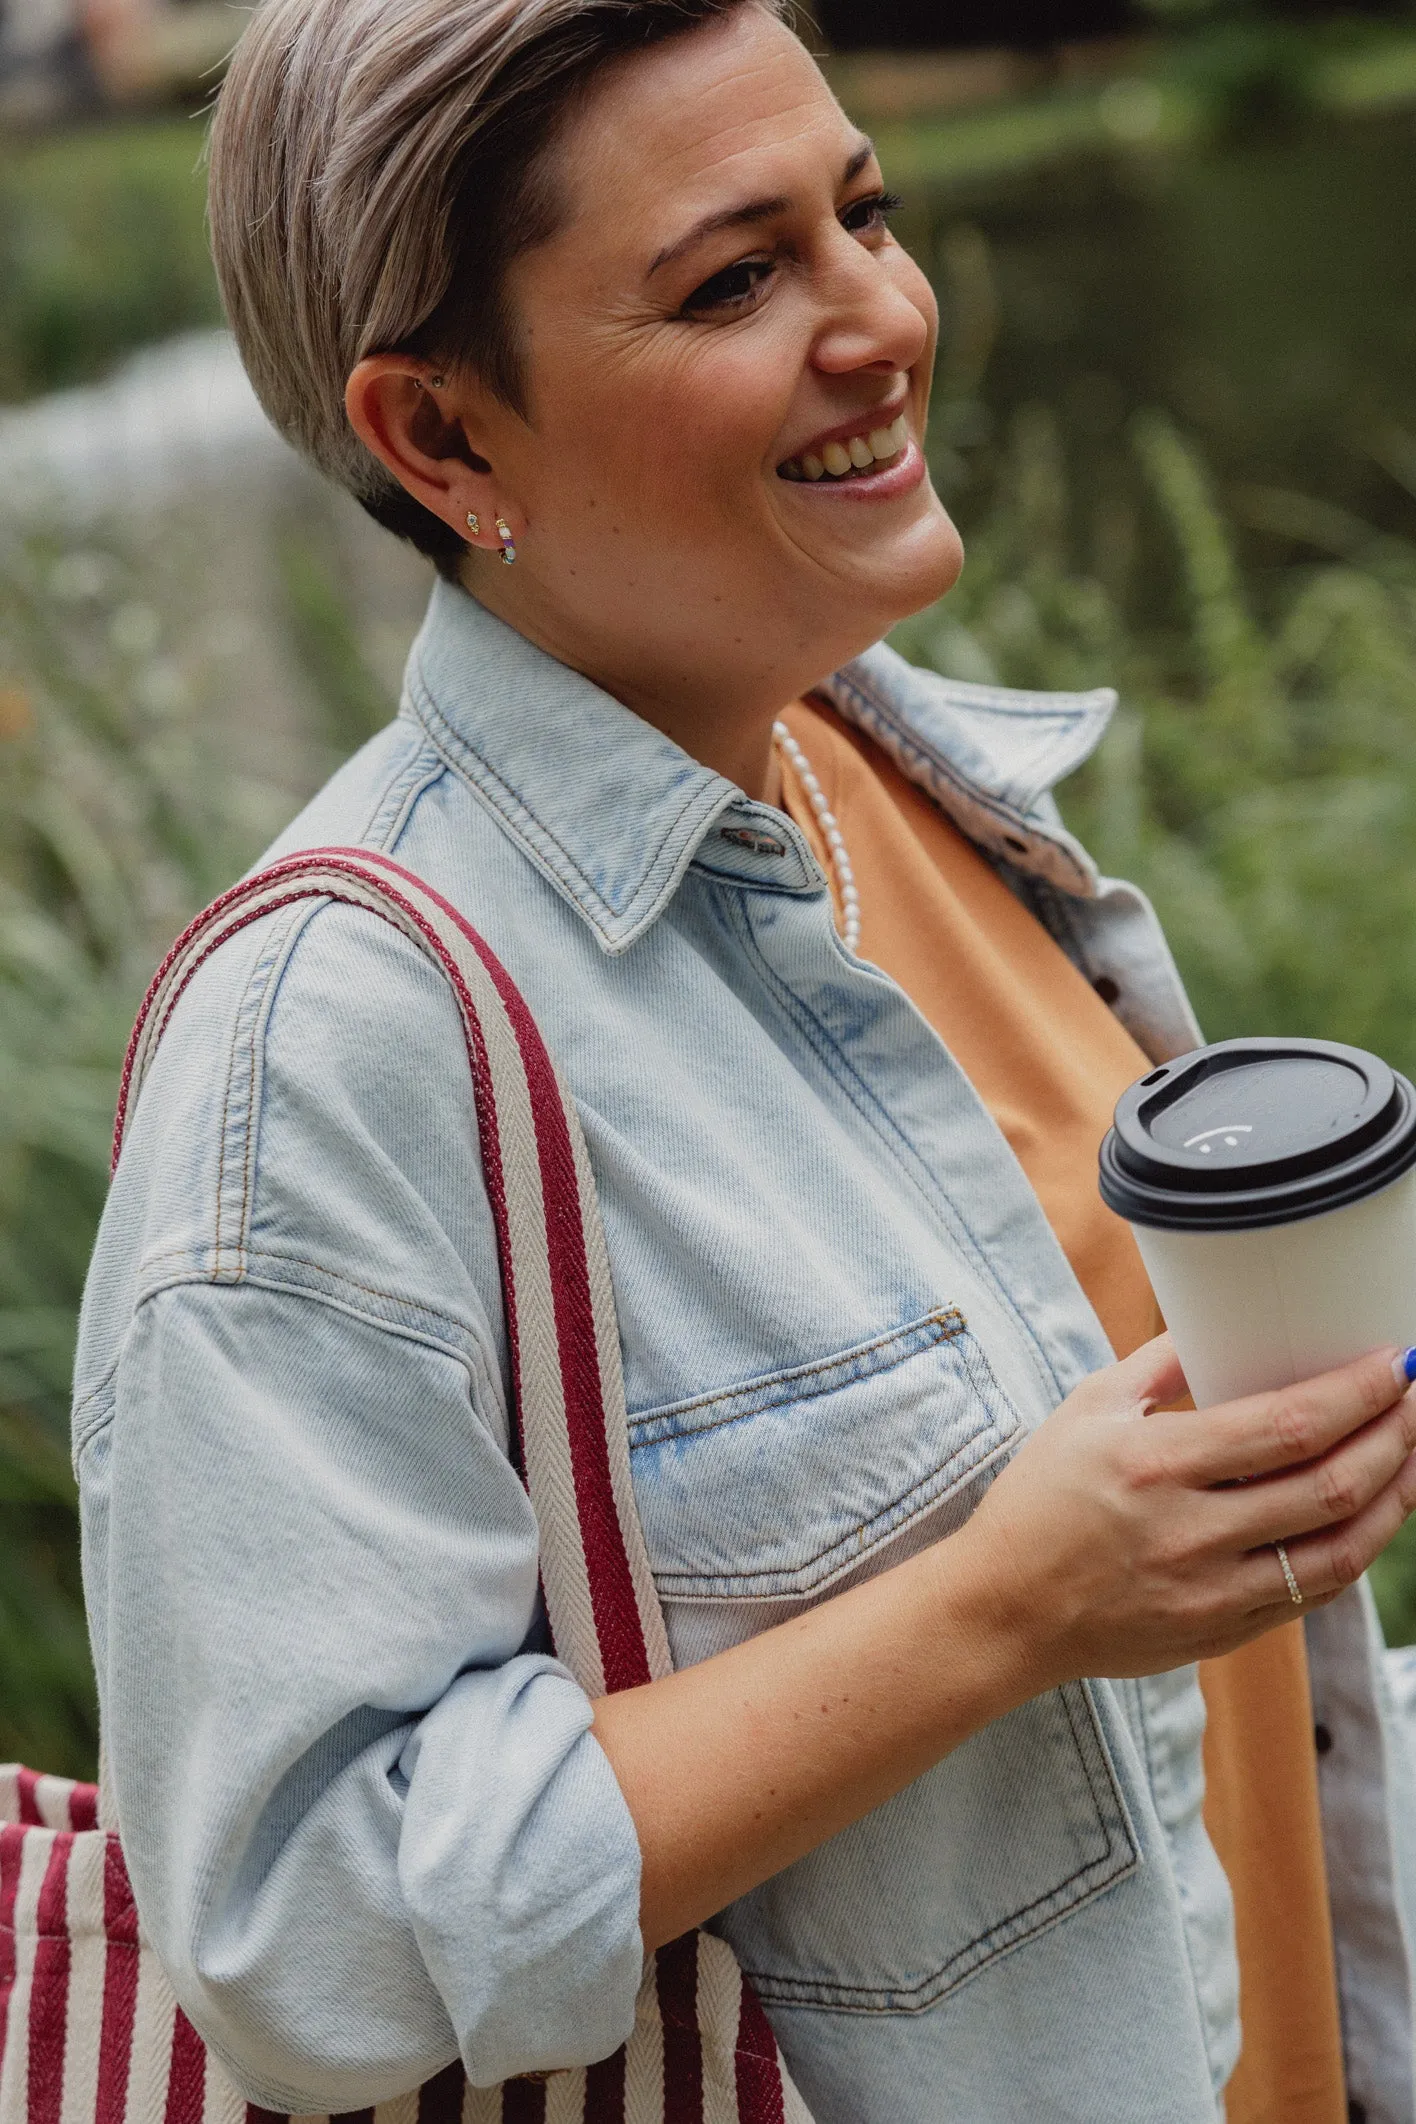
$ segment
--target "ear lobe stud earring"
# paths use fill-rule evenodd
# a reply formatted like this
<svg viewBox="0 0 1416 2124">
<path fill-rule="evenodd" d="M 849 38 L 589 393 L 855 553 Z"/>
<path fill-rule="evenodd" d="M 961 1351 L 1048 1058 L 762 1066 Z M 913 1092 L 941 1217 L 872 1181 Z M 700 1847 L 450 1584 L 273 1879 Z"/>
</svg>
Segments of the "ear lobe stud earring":
<svg viewBox="0 0 1416 2124">
<path fill-rule="evenodd" d="M 468 512 L 466 519 L 467 525 L 470 533 L 474 538 L 480 535 L 480 518 L 475 512 Z"/>
<path fill-rule="evenodd" d="M 501 559 L 505 565 L 512 565 L 516 559 L 516 548 L 509 528 L 503 518 L 499 516 L 495 519 L 497 532 L 502 545 Z"/>
</svg>

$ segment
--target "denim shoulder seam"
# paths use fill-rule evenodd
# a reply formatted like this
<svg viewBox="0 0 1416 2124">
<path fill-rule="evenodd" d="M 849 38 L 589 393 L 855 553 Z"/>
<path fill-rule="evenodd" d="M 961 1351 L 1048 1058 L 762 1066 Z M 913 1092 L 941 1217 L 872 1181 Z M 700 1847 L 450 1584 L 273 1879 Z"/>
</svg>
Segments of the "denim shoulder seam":
<svg viewBox="0 0 1416 2124">
<path fill-rule="evenodd" d="M 102 1379 L 74 1409 L 73 1459 L 112 1421 L 115 1401 L 112 1389 L 129 1340 L 142 1313 L 158 1297 L 187 1286 L 231 1289 L 256 1288 L 339 1312 L 393 1338 L 427 1348 L 462 1366 L 470 1376 L 472 1404 L 486 1417 L 488 1400 L 498 1420 L 489 1428 L 505 1437 L 507 1412 L 500 1378 L 475 1331 L 452 1315 L 424 1306 L 420 1308 L 428 1321 L 440 1323 L 453 1332 L 445 1334 L 389 1316 L 362 1302 L 364 1289 L 333 1272 L 324 1270 L 330 1289 L 248 1268 L 239 1279 L 217 1273 L 214 1269 L 191 1269 L 162 1277 L 144 1288 L 136 1299 L 117 1351 Z M 79 1411 L 101 1402 L 103 1410 L 86 1423 L 80 1421 Z"/>
<path fill-rule="evenodd" d="M 404 1294 L 359 1285 L 323 1264 L 250 1245 L 250 1228 L 255 1205 L 260 1134 L 263 1120 L 266 1045 L 271 1015 L 293 956 L 315 919 L 335 902 L 325 895 L 297 903 L 276 920 L 247 978 L 231 1042 L 220 1120 L 216 1214 L 209 1259 L 194 1261 L 190 1247 L 148 1256 L 139 1267 L 140 1278 L 168 1261 L 183 1279 L 235 1284 L 249 1277 L 260 1281 L 260 1265 L 268 1260 L 284 1261 L 295 1277 L 291 1287 L 316 1296 L 325 1283 L 359 1291 L 363 1299 L 387 1309 L 383 1324 L 396 1328 L 407 1325 L 408 1314 L 450 1324 L 475 1343 L 475 1325 Z M 497 1367 L 491 1365 L 487 1377 L 497 1379 L 496 1399 L 505 1405 Z M 152 1293 L 140 1285 L 134 1309 Z"/>
<path fill-rule="evenodd" d="M 339 901 L 327 895 L 300 902 L 288 910 L 251 972 L 232 1043 L 221 1122 L 216 1241 L 218 1268 L 238 1278 L 246 1258 L 257 1183 L 256 1168 L 263 1111 L 265 1049 L 270 1019 L 288 967 L 314 918 Z M 425 775 L 407 794 L 408 805 L 415 803 L 429 781 Z"/>
<path fill-rule="evenodd" d="M 325 901 L 300 901 L 278 917 L 248 977 L 230 1045 L 220 1124 L 215 1233 L 215 1259 L 218 1272 L 235 1279 L 241 1276 L 252 1213 L 267 1027 L 282 974 L 297 942 Z"/>
<path fill-rule="evenodd" d="M 126 1327 L 114 1353 L 95 1383 L 74 1401 L 71 1413 L 71 1467 L 77 1475 L 77 1459 L 81 1446 L 111 1420 L 113 1390 L 127 1334 Z M 106 1397 L 109 1404 L 108 1412 L 89 1421 L 85 1421 L 85 1412 Z"/>
</svg>

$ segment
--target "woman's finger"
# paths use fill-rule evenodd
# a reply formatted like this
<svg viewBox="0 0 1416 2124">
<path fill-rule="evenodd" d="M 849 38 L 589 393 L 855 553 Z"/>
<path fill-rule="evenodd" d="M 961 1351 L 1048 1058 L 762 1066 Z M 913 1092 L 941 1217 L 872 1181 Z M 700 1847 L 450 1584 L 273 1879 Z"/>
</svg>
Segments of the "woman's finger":
<svg viewBox="0 0 1416 2124">
<path fill-rule="evenodd" d="M 1306 1604 L 1321 1601 L 1355 1583 L 1416 1509 L 1416 1453 L 1410 1454 L 1394 1479 L 1360 1512 L 1334 1529 L 1284 1541 L 1290 1567 Z M 1253 1609 L 1278 1606 L 1289 1597 L 1280 1562 L 1271 1543 L 1252 1551 L 1243 1564 L 1240 1580 L 1241 1597 L 1250 1601 Z"/>
<path fill-rule="evenodd" d="M 1327 1528 L 1356 1517 L 1395 1479 L 1416 1444 L 1416 1392 L 1407 1391 L 1385 1412 L 1318 1459 L 1296 1469 L 1224 1490 L 1214 1497 L 1237 1544 L 1246 1548 Z"/>
<path fill-rule="evenodd" d="M 1111 1406 L 1117 1414 L 1146 1414 L 1184 1396 L 1189 1391 L 1170 1335 L 1164 1332 L 1086 1382 L 1081 1392 L 1096 1397 L 1091 1406 Z"/>
<path fill-rule="evenodd" d="M 1408 1387 L 1404 1374 L 1397 1375 L 1398 1351 L 1390 1348 L 1375 1350 L 1350 1363 L 1306 1381 L 1202 1411 L 1171 1415 L 1158 1419 L 1175 1428 L 1167 1434 L 1166 1451 L 1178 1478 L 1200 1488 L 1244 1480 L 1315 1460 L 1388 1409 Z"/>
</svg>

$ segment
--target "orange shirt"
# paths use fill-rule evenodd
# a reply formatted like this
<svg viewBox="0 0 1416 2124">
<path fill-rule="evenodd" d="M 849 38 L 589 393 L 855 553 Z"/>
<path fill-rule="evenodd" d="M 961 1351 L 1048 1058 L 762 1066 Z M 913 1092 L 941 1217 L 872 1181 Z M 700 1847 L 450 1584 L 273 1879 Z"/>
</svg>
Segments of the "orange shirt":
<svg viewBox="0 0 1416 2124">
<path fill-rule="evenodd" d="M 895 978 L 948 1047 L 999 1123 L 1117 1354 L 1124 1356 L 1157 1331 L 1159 1315 L 1130 1228 L 1100 1202 L 1096 1154 L 1120 1093 L 1150 1067 L 1147 1058 L 1061 949 L 960 831 L 882 752 L 823 708 L 803 701 L 786 714 L 845 838 L 861 901 L 861 954 Z M 1344 2124 L 1347 2116 L 1306 1657 L 1301 1623 L 1295 1622 L 1200 1670 L 1208 1708 L 1206 1823 L 1236 1895 L 1244 2052 L 1226 2094 L 1228 2124 Z M 832 876 L 824 842 L 800 783 L 784 761 L 784 803 Z"/>
</svg>

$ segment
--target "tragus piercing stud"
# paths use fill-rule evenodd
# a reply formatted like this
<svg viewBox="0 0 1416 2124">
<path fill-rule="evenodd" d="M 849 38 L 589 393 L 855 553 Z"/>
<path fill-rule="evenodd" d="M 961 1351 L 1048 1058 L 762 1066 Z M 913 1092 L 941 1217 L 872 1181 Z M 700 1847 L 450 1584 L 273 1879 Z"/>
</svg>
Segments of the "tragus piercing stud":
<svg viewBox="0 0 1416 2124">
<path fill-rule="evenodd" d="M 469 531 L 474 538 L 480 535 L 480 518 L 474 511 L 467 514 L 466 520 Z"/>
<path fill-rule="evenodd" d="M 503 518 L 499 516 L 495 519 L 497 532 L 502 544 L 501 558 L 504 564 L 511 565 L 516 561 L 516 548 L 509 528 Z"/>
</svg>

